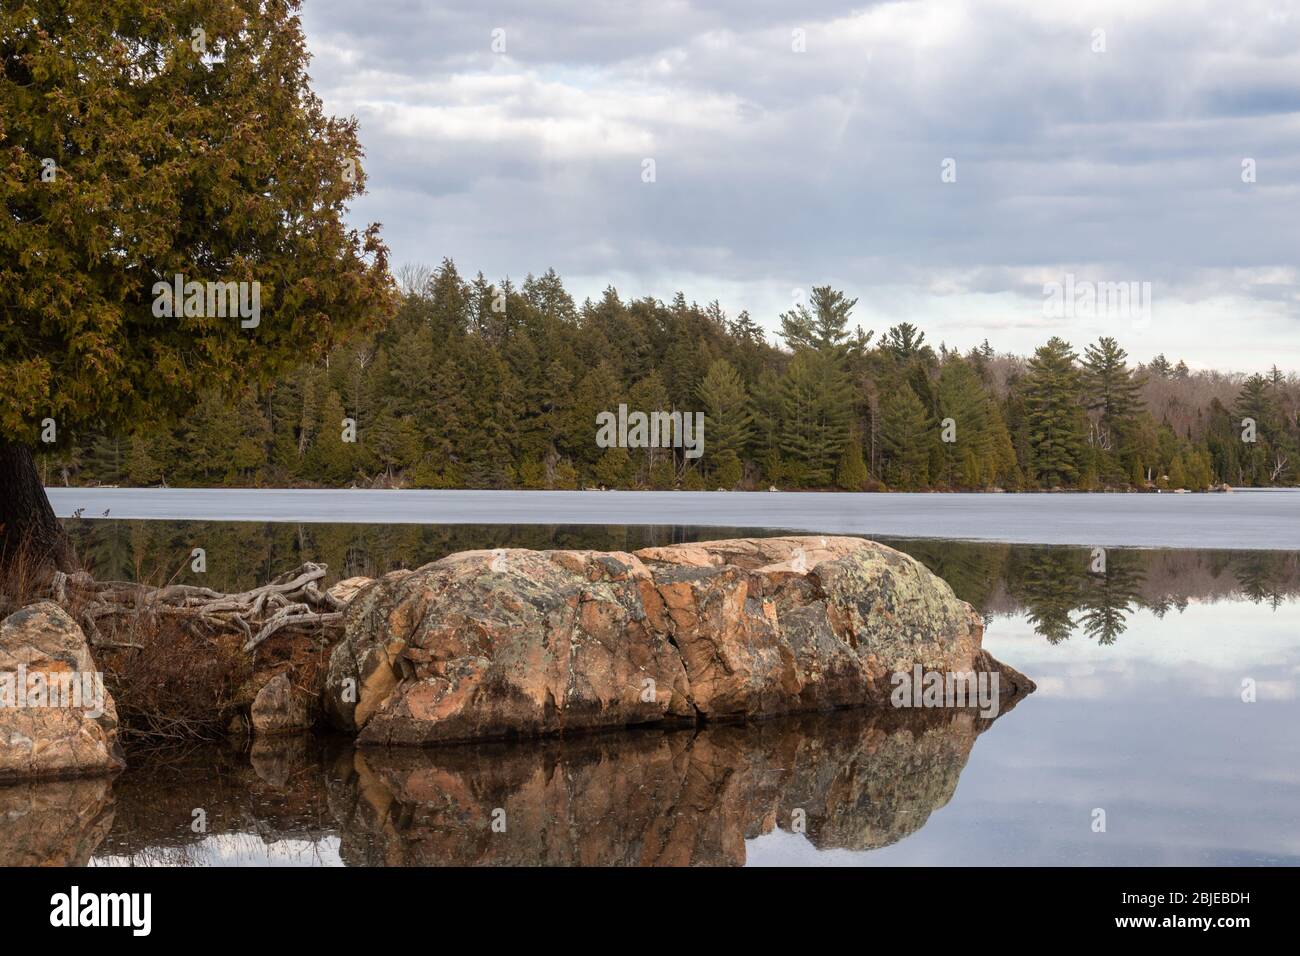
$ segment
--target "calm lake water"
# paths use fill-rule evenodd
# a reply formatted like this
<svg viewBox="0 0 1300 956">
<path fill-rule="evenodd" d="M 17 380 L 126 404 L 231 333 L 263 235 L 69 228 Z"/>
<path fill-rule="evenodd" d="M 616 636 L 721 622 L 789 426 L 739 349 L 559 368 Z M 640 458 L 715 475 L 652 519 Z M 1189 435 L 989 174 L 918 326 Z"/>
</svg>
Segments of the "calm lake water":
<svg viewBox="0 0 1300 956">
<path fill-rule="evenodd" d="M 357 751 L 345 740 L 312 737 L 128 755 L 131 767 L 115 779 L 0 787 L 0 862 L 233 865 L 513 865 L 1300 864 L 1300 551 L 1106 549 L 881 538 L 925 562 L 986 616 L 986 648 L 1039 683 L 1039 690 L 993 721 L 947 712 L 852 712 L 678 731 L 637 730 L 564 739 L 410 751 Z M 227 589 L 258 583 L 305 560 L 324 560 L 336 577 L 416 566 L 458 549 L 508 546 L 634 548 L 651 544 L 779 532 L 671 526 L 432 526 L 83 520 L 68 522 L 97 577 L 189 580 Z M 207 550 L 208 572 L 200 577 L 187 570 L 191 547 Z M 196 809 L 206 814 L 207 833 L 192 832 Z M 1256 702 L 1242 702 L 1243 681 L 1254 682 Z M 491 829 L 496 809 L 505 810 L 506 832 Z M 1105 810 L 1105 832 L 1093 832 L 1096 810 Z"/>
</svg>

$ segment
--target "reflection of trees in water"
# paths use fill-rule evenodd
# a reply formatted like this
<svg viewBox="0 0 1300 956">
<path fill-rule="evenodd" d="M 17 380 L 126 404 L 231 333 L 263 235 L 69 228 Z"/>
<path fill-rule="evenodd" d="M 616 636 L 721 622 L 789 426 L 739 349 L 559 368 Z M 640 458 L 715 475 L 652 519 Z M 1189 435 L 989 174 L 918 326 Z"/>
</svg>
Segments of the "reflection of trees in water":
<svg viewBox="0 0 1300 956">
<path fill-rule="evenodd" d="M 66 522 L 82 561 L 97 578 L 201 584 L 221 590 L 238 591 L 262 584 L 275 575 L 309 560 L 328 564 L 331 580 L 357 575 L 376 576 L 398 568 L 416 568 L 456 551 L 497 548 L 631 550 L 687 540 L 770 535 L 774 532 L 727 528 L 696 529 L 673 526 L 442 525 L 312 524 L 241 522 L 83 520 Z M 197 546 L 206 551 L 206 573 L 191 571 L 191 551 Z"/>
<path fill-rule="evenodd" d="M 1088 573 L 1083 592 L 1079 623 L 1085 633 L 1102 644 L 1112 644 L 1124 630 L 1127 615 L 1132 607 L 1141 604 L 1141 587 L 1145 579 L 1142 552 L 1117 550 L 1108 554 L 1103 573 Z"/>
<path fill-rule="evenodd" d="M 1092 571 L 1092 548 L 961 542 L 889 540 L 889 544 L 913 556 L 950 583 L 955 593 L 981 611 L 987 621 L 1000 615 L 1026 614 L 1037 632 L 1056 644 L 1078 630 L 1102 644 L 1111 644 L 1124 632 L 1129 615 L 1136 609 L 1148 609 L 1159 618 L 1171 611 L 1182 613 L 1192 600 L 1249 600 L 1275 608 L 1300 593 L 1300 552 L 1200 550 L 1106 549 L 1104 573 Z"/>
<path fill-rule="evenodd" d="M 1074 612 L 1086 608 L 1088 551 L 1075 548 L 958 542 L 909 541 L 891 543 L 919 560 L 951 585 L 955 593 L 989 617 L 992 611 L 1024 610 L 1036 630 L 1054 644 L 1069 637 L 1075 627 Z"/>
<path fill-rule="evenodd" d="M 396 569 L 418 567 L 455 551 L 498 548 L 632 550 L 649 546 L 717 538 L 775 535 L 772 530 L 662 526 L 458 525 L 386 525 L 84 520 L 68 522 L 82 559 L 98 578 L 203 584 L 226 591 L 246 590 L 308 560 L 327 563 L 331 580 L 357 575 L 374 576 Z M 1158 616 L 1185 609 L 1190 600 L 1246 599 L 1276 608 L 1300 591 L 1300 552 L 1107 549 L 1105 573 L 1090 573 L 1090 548 L 947 541 L 890 539 L 885 542 L 913 556 L 945 580 L 988 619 L 1001 615 L 1026 613 L 1037 631 L 1053 643 L 1067 639 L 1076 629 L 1106 645 L 1115 642 L 1134 608 L 1146 608 Z M 203 547 L 207 554 L 207 573 L 198 575 L 189 568 L 192 548 Z"/>
<path fill-rule="evenodd" d="M 1071 614 L 1081 607 L 1086 586 L 1087 553 L 1074 549 L 1031 547 L 1017 550 L 1008 566 L 1010 593 L 1019 598 L 1035 631 L 1054 644 L 1067 639 L 1076 625 Z"/>
<path fill-rule="evenodd" d="M 1289 557 L 1294 562 L 1294 556 L 1275 552 L 1249 552 L 1241 556 L 1234 569 L 1244 595 L 1256 603 L 1266 603 L 1275 611 L 1289 595 L 1286 587 Z"/>
<path fill-rule="evenodd" d="M 130 523 L 118 521 L 105 521 L 96 523 L 101 527 L 100 533 L 88 536 L 84 541 L 79 541 L 79 554 L 84 563 L 95 570 L 95 574 L 102 580 L 128 580 L 133 578 L 135 565 L 132 528 Z"/>
<path fill-rule="evenodd" d="M 1168 597 L 1161 597 L 1144 603 L 1144 606 L 1154 614 L 1158 619 L 1162 619 L 1170 610 L 1180 614 L 1188 607 L 1190 601 L 1185 597 L 1172 598 Z"/>
</svg>

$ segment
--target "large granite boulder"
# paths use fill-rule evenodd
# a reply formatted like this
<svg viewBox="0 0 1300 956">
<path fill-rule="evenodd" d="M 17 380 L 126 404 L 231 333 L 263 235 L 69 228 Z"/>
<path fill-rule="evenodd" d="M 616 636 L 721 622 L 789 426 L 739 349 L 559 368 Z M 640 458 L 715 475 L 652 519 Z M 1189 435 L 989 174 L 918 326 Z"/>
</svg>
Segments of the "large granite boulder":
<svg viewBox="0 0 1300 956">
<path fill-rule="evenodd" d="M 15 779 L 93 775 L 117 771 L 124 766 L 115 706 L 93 661 L 83 631 L 59 605 L 46 601 L 22 608 L 0 621 L 0 782 Z"/>
<path fill-rule="evenodd" d="M 384 578 L 362 589 L 348 607 L 345 636 L 332 654 L 325 690 L 325 708 L 336 726 L 356 733 L 360 744 L 427 744 L 693 719 L 728 719 L 889 703 L 894 674 L 914 671 L 957 673 L 991 669 L 1000 676 L 1000 694 L 1024 694 L 1034 685 L 981 651 L 982 619 L 945 584 L 912 557 L 872 541 L 850 537 L 806 536 L 708 542 L 625 552 L 498 550 L 456 553 L 408 574 Z"/>
</svg>

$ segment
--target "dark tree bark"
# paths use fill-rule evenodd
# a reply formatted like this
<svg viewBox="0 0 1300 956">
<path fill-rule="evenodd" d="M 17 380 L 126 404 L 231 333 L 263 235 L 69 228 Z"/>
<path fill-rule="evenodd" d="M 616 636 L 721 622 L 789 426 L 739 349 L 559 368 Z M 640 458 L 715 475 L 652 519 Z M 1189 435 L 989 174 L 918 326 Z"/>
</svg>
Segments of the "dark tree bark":
<svg viewBox="0 0 1300 956">
<path fill-rule="evenodd" d="M 65 571 L 73 571 L 73 555 L 68 538 L 55 516 L 40 480 L 30 448 L 24 445 L 0 442 L 0 568 L 7 567 L 21 556 L 38 567 L 48 567 Z"/>
</svg>

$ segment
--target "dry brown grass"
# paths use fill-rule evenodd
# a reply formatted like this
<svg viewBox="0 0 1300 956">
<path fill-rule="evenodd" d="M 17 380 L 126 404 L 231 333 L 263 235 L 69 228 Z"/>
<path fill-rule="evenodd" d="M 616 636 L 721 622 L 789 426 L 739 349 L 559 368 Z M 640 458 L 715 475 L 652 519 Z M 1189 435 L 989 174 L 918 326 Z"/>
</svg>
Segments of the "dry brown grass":
<svg viewBox="0 0 1300 956">
<path fill-rule="evenodd" d="M 54 571 L 45 554 L 37 549 L 27 546 L 25 542 L 20 542 L 10 555 L 0 562 L 0 619 L 28 604 L 41 600 L 49 599 L 51 582 Z"/>
<path fill-rule="evenodd" d="M 98 646 L 94 651 L 98 665 L 104 671 L 106 687 L 114 699 L 122 732 L 128 737 L 155 741 L 221 738 L 233 713 L 237 710 L 237 690 L 254 675 L 254 659 L 240 651 L 241 634 L 210 635 L 184 623 L 143 613 L 117 620 L 106 638 L 112 645 Z"/>
</svg>

